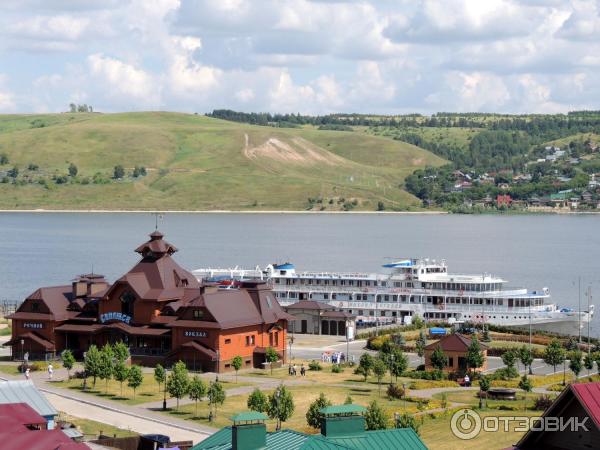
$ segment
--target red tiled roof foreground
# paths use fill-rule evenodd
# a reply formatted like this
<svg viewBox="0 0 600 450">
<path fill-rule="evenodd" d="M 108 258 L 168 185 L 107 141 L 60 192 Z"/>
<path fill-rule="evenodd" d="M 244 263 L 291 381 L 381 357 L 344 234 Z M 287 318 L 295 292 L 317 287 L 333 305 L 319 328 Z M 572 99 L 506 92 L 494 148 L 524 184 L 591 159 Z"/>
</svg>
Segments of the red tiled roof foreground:
<svg viewBox="0 0 600 450">
<path fill-rule="evenodd" d="M 88 446 L 82 443 L 77 443 L 73 441 L 68 437 L 59 429 L 50 430 L 42 429 L 32 429 L 28 427 L 32 425 L 45 426 L 46 420 L 25 403 L 8 404 L 0 405 L 0 440 L 2 450 L 89 450 Z"/>
</svg>

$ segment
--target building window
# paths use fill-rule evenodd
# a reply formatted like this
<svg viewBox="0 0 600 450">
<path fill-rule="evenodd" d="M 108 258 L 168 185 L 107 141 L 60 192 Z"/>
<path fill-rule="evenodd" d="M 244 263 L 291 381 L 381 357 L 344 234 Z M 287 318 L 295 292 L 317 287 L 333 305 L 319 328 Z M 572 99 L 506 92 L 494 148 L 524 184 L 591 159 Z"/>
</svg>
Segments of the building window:
<svg viewBox="0 0 600 450">
<path fill-rule="evenodd" d="M 453 357 L 449 357 L 448 360 L 448 367 L 452 367 L 454 366 L 453 361 Z"/>
<path fill-rule="evenodd" d="M 255 344 L 255 336 L 253 335 L 249 335 L 251 336 L 246 336 L 246 346 L 250 346 Z"/>
<path fill-rule="evenodd" d="M 231 344 L 231 339 L 225 339 L 225 344 Z"/>
<path fill-rule="evenodd" d="M 194 319 L 202 319 L 204 316 L 204 311 L 202 310 L 197 309 L 193 311 L 193 315 Z"/>
<path fill-rule="evenodd" d="M 231 364 L 225 364 L 225 367 L 226 369 L 231 368 Z"/>
<path fill-rule="evenodd" d="M 39 303 L 37 302 L 32 302 L 31 305 L 31 311 L 34 312 L 38 312 L 39 310 Z"/>
<path fill-rule="evenodd" d="M 251 365 L 251 360 L 246 360 L 245 363 L 247 366 L 250 365 Z"/>
</svg>

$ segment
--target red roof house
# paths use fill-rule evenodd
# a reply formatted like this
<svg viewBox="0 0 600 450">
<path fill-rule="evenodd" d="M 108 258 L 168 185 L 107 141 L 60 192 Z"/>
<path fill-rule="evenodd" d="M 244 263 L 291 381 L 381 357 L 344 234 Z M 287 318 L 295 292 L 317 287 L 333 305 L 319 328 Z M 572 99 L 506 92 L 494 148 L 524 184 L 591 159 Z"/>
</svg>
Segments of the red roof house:
<svg viewBox="0 0 600 450">
<path fill-rule="evenodd" d="M 558 418 L 558 429 L 539 426 L 541 422 L 528 431 L 516 445 L 513 450 L 545 449 L 550 450 L 573 450 L 598 448 L 600 441 L 600 382 L 593 383 L 577 383 L 567 386 L 547 410 L 542 414 L 542 422 L 554 424 Z"/>
<path fill-rule="evenodd" d="M 89 450 L 88 446 L 82 443 L 78 443 L 71 440 L 61 429 L 46 430 L 47 423 L 46 419 L 36 412 L 32 407 L 25 403 L 0 404 L 0 441 L 2 450 Z"/>
</svg>

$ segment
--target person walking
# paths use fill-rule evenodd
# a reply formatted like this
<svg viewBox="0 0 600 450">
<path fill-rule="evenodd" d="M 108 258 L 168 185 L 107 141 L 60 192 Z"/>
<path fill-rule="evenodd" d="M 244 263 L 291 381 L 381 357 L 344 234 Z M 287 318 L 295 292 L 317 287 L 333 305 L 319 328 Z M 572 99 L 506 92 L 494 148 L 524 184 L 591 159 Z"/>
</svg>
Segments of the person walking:
<svg viewBox="0 0 600 450">
<path fill-rule="evenodd" d="M 25 372 L 25 376 L 26 380 L 29 380 L 30 378 L 30 370 L 28 367 Z"/>
<path fill-rule="evenodd" d="M 48 372 L 49 380 L 52 380 L 53 378 L 53 368 L 52 364 L 48 364 Z"/>
</svg>

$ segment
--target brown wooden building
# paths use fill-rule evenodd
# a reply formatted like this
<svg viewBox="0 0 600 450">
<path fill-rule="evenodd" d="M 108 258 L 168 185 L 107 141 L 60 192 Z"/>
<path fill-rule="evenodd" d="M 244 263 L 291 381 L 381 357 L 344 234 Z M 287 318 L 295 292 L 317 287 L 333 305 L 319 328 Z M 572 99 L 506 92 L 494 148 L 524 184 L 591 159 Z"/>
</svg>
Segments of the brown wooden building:
<svg viewBox="0 0 600 450">
<path fill-rule="evenodd" d="M 454 333 L 446 336 L 436 342 L 430 344 L 425 347 L 425 369 L 428 370 L 434 369 L 431 363 L 431 356 L 435 349 L 440 347 L 448 358 L 448 365 L 444 370 L 449 372 L 466 371 L 467 367 L 466 357 L 471 343 L 471 339 L 459 333 Z M 479 344 L 484 357 L 484 362 L 483 366 L 474 370 L 479 371 L 483 371 L 487 370 L 487 354 L 488 346 L 480 342 Z"/>
<path fill-rule="evenodd" d="M 79 276 L 70 285 L 40 288 L 30 295 L 10 318 L 14 321 L 12 338 L 6 345 L 11 345 L 13 358 L 20 359 L 28 352 L 30 360 L 44 358 L 69 348 L 80 358 L 91 344 L 101 346 L 108 342 L 123 341 L 129 345 L 132 358 L 137 363 L 148 365 L 184 360 L 189 368 L 207 371 L 231 370 L 231 360 L 238 355 L 244 359 L 244 366 L 262 367 L 267 347 L 275 348 L 285 363 L 287 322 L 294 319 L 281 308 L 270 289 L 261 281 L 247 281 L 238 289 L 219 289 L 215 286 L 201 286 L 192 274 L 178 265 L 171 256 L 178 250 L 163 239 L 163 235 L 156 230 L 147 242 L 135 249 L 142 259 L 129 271 L 111 285 L 101 275 L 93 274 Z"/>
</svg>

